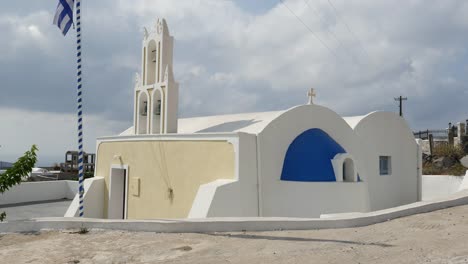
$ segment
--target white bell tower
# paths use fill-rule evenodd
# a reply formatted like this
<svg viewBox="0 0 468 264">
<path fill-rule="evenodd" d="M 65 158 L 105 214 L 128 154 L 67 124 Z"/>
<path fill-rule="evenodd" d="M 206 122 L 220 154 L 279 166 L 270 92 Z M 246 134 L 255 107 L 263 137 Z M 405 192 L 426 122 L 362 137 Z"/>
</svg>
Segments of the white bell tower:
<svg viewBox="0 0 468 264">
<path fill-rule="evenodd" d="M 142 64 L 141 75 L 137 73 L 135 81 L 134 112 L 134 122 L 135 134 L 156 134 L 177 133 L 178 107 L 178 94 L 179 84 L 175 82 L 172 69 L 173 61 L 173 47 L 174 39 L 170 34 L 165 20 L 158 19 L 156 23 L 150 31 L 144 28 L 144 35 L 142 51 Z"/>
</svg>

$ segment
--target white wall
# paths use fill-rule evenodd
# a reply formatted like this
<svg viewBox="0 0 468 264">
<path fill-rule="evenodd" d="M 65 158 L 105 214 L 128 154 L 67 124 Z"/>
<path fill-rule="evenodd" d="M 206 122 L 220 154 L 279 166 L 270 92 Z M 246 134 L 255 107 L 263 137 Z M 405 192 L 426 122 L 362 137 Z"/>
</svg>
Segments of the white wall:
<svg viewBox="0 0 468 264">
<path fill-rule="evenodd" d="M 104 218 L 104 189 L 105 183 L 103 177 L 92 177 L 94 178 L 85 179 L 84 184 L 85 193 L 84 194 L 84 217 L 93 218 Z M 64 216 L 67 217 L 75 217 L 79 216 L 79 196 L 77 193 Z"/>
<path fill-rule="evenodd" d="M 256 136 L 244 133 L 238 133 L 238 139 L 231 142 L 234 146 L 236 158 L 236 180 L 218 180 L 201 186 L 198 191 L 190 212 L 188 218 L 217 217 L 222 217 L 235 216 L 239 217 L 246 216 L 258 216 L 258 202 L 257 179 L 256 152 Z"/>
<path fill-rule="evenodd" d="M 404 119 L 393 113 L 381 112 L 375 112 L 368 115 L 360 121 L 354 129 L 358 137 L 360 137 L 365 144 L 362 145 L 365 151 L 364 161 L 367 167 L 368 176 L 366 179 L 369 185 L 370 210 L 378 210 L 410 203 L 418 201 L 418 191 L 420 179 L 420 170 L 418 170 L 419 145 L 417 144 L 411 131 L 408 127 Z M 379 166 L 379 156 L 391 156 L 391 175 L 380 175 Z"/>
<path fill-rule="evenodd" d="M 267 126 L 258 136 L 258 148 L 259 172 L 261 185 L 260 192 L 260 216 L 284 216 L 307 217 L 318 217 L 321 213 L 334 212 L 360 212 L 369 210 L 367 182 L 353 183 L 325 182 L 293 182 L 280 180 L 285 155 L 289 146 L 297 136 L 308 129 L 317 128 L 323 130 L 355 158 L 356 171 L 365 181 L 367 172 L 361 158 L 361 148 L 362 144 L 349 125 L 338 115 L 330 109 L 315 105 L 303 105 L 291 109 L 285 112 Z"/>
<path fill-rule="evenodd" d="M 66 182 L 68 186 L 67 199 L 73 199 L 78 192 L 79 186 L 78 181 L 66 181 Z"/>
<path fill-rule="evenodd" d="M 15 186 L 10 189 L 6 192 L 0 195 L 0 205 L 20 203 L 42 201 L 54 200 L 63 199 L 73 199 L 73 198 L 77 192 L 77 188 L 73 188 L 77 182 L 71 181 L 45 181 L 41 182 L 25 182 Z"/>
<path fill-rule="evenodd" d="M 434 175 L 424 175 L 422 178 L 422 200 L 424 201 L 442 198 L 449 195 L 459 191 L 464 178 L 463 176 Z"/>
<path fill-rule="evenodd" d="M 461 184 L 459 190 L 460 188 L 460 191 L 464 190 L 468 190 L 468 171 L 467 169 L 463 180 Z"/>
<path fill-rule="evenodd" d="M 264 216 L 287 217 L 318 217 L 322 214 L 348 212 L 368 212 L 367 193 L 367 185 L 362 182 L 303 182 L 283 181 L 276 187 L 282 190 L 275 195 L 264 196 L 270 200 L 264 201 Z"/>
<path fill-rule="evenodd" d="M 187 218 L 206 218 L 210 213 L 210 208 L 213 215 L 213 211 L 222 215 L 230 212 L 230 206 L 233 206 L 236 212 L 236 206 L 226 204 L 230 201 L 228 199 L 224 199 L 215 203 L 215 196 L 217 192 L 219 198 L 220 196 L 232 198 L 239 197 L 240 194 L 238 188 L 236 188 L 239 184 L 238 180 L 233 180 L 221 179 L 205 184 L 201 185 L 198 190 L 190 211 Z M 225 208 L 218 206 L 220 204 L 224 204 Z M 215 208 L 219 208 L 221 210 L 216 210 Z"/>
</svg>

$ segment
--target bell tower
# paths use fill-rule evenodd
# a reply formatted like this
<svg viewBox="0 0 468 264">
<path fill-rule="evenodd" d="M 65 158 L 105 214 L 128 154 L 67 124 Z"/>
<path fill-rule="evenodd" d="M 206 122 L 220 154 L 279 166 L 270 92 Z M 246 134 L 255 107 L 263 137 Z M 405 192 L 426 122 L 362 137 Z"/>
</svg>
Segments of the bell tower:
<svg viewBox="0 0 468 264">
<path fill-rule="evenodd" d="M 173 61 L 173 47 L 174 39 L 170 34 L 165 20 L 158 19 L 154 26 L 149 30 L 144 27 L 144 36 L 142 48 L 141 74 L 136 74 L 135 82 L 134 101 L 134 124 L 135 134 L 156 134 L 177 133 L 178 105 L 178 94 L 179 84 L 175 82 L 172 69 Z"/>
</svg>

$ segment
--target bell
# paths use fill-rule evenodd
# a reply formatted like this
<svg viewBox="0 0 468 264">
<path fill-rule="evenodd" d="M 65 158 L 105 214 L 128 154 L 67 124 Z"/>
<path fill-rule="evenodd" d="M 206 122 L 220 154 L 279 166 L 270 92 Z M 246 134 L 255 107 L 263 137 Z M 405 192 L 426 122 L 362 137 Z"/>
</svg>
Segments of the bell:
<svg viewBox="0 0 468 264">
<path fill-rule="evenodd" d="M 145 104 L 144 109 L 142 115 L 143 116 L 147 116 L 148 110 L 148 108 L 147 101 L 144 101 L 144 106 Z"/>
<path fill-rule="evenodd" d="M 161 115 L 161 100 L 156 101 L 158 102 L 157 106 L 155 110 L 155 115 Z"/>
</svg>

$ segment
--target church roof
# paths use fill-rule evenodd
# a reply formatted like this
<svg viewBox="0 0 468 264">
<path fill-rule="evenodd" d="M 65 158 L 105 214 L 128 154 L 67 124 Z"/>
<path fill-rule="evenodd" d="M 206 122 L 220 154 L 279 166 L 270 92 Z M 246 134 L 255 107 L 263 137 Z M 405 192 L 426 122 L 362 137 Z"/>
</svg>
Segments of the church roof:
<svg viewBox="0 0 468 264">
<path fill-rule="evenodd" d="M 178 134 L 205 133 L 242 132 L 256 134 L 260 133 L 270 122 L 283 113 L 288 110 L 281 111 L 259 112 L 222 115 L 185 118 L 178 118 Z M 132 126 L 120 134 L 121 136 L 132 135 L 134 134 Z"/>
<path fill-rule="evenodd" d="M 236 114 L 211 116 L 187 118 L 181 118 L 178 122 L 178 133 L 186 134 L 195 133 L 205 133 L 228 132 L 242 132 L 256 134 L 260 133 L 269 123 L 282 114 L 291 109 L 286 109 L 288 110 L 265 112 L 260 112 Z M 353 130 L 358 125 L 360 121 L 367 117 L 367 116 L 371 114 L 356 116 L 342 117 Z"/>
<path fill-rule="evenodd" d="M 186 118 L 179 119 L 178 128 L 178 133 L 186 134 L 191 133 L 208 133 L 231 132 L 242 132 L 256 134 L 260 132 L 273 120 L 286 111 L 272 111 L 270 112 L 260 112 L 236 114 L 213 116 Z"/>
<path fill-rule="evenodd" d="M 182 134 L 203 133 L 243 132 L 253 134 L 258 134 L 273 120 L 290 109 L 286 110 L 265 112 L 259 112 L 209 116 L 185 118 L 179 118 L 178 123 L 178 133 Z M 354 129 L 359 122 L 368 115 L 359 116 L 343 117 L 344 120 L 348 123 L 350 127 Z M 133 135 L 133 127 L 130 127 L 119 135 Z"/>
<path fill-rule="evenodd" d="M 368 116 L 369 114 L 366 115 L 356 116 L 342 117 L 348 124 L 353 130 L 361 121 L 362 120 Z"/>
</svg>

